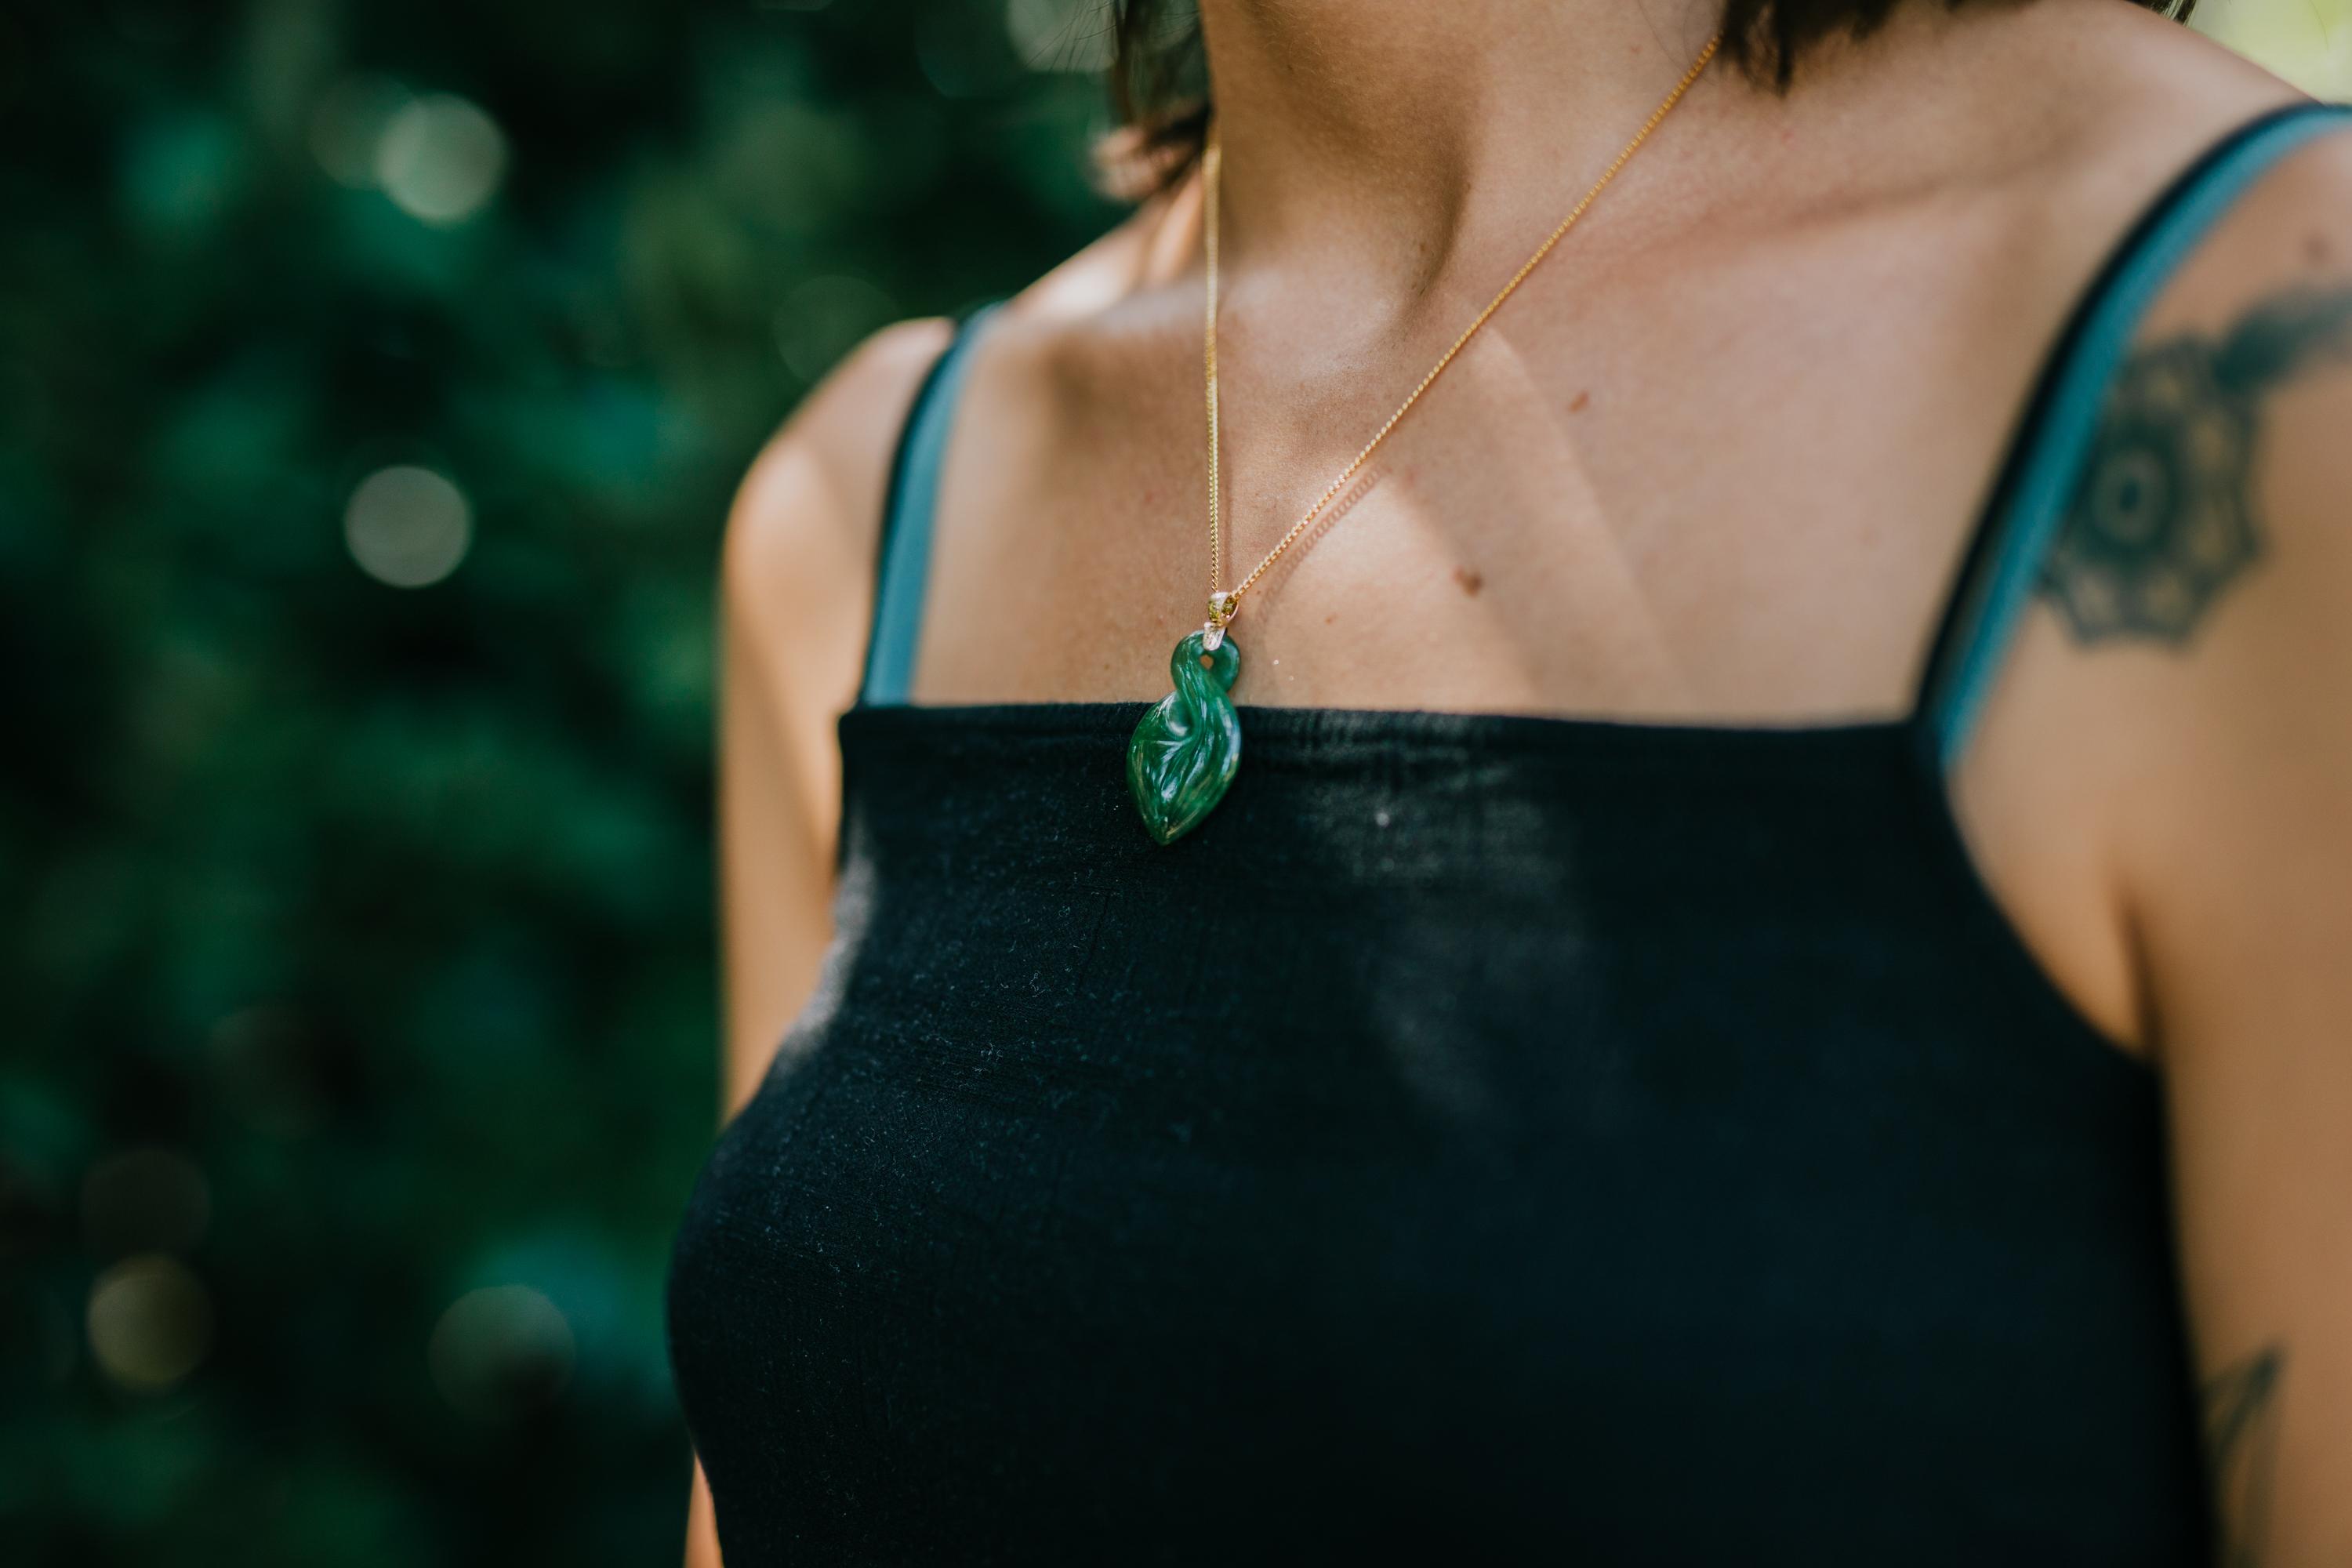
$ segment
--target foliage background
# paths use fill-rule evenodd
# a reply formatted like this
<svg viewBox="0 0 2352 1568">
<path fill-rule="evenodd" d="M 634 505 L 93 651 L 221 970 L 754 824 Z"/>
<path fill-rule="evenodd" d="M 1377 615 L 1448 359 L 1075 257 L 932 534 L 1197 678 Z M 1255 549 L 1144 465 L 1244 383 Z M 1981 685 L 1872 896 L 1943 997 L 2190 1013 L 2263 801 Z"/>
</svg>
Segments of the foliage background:
<svg viewBox="0 0 2352 1568">
<path fill-rule="evenodd" d="M 8 1017 L 0 1068 L 0 1561 L 143 1565 L 675 1562 L 688 1461 L 665 1367 L 659 1291 L 667 1240 L 717 1107 L 709 826 L 712 563 L 732 482 L 799 394 L 852 340 L 894 316 L 952 309 L 1039 271 L 1116 216 L 1088 190 L 1083 150 L 1101 100 L 1090 77 L 1024 65 L 1087 60 L 1062 7 L 940 0 L 54 1 L 0 17 L 0 636 L 9 679 L 0 871 Z M 364 476 L 392 465 L 430 468 L 463 495 L 471 546 L 441 582 L 404 590 L 359 568 L 345 510 Z M 431 505 L 378 521 L 433 532 Z"/>
<path fill-rule="evenodd" d="M 286 1564 L 638 1563 L 676 1560 L 688 1460 L 661 1345 L 660 1283 L 669 1230 L 709 1137 L 717 1095 L 709 828 L 712 562 L 730 485 L 791 404 L 858 335 L 896 316 L 956 309 L 1028 279 L 1116 217 L 1087 186 L 1084 144 L 1099 123 L 1097 0 L 16 0 L 0 17 L 0 637 L 10 761 L 0 784 L 0 973 L 11 1008 L 0 1063 L 0 1555 L 11 1563 Z M 2206 0 L 2204 24 L 2324 90 L 2352 94 L 2352 0 Z"/>
</svg>

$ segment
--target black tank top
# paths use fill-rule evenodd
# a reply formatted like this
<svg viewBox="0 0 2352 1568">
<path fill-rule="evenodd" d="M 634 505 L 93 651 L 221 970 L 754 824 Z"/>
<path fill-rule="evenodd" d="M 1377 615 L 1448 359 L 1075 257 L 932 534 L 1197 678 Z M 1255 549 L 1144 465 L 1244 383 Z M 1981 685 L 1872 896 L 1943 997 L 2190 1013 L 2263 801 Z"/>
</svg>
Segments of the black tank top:
<svg viewBox="0 0 2352 1568">
<path fill-rule="evenodd" d="M 1943 784 L 2074 484 L 2107 383 L 2155 291 L 2249 179 L 2338 118 L 2307 107 L 2259 121 L 2218 147 L 2161 197 L 2103 270 L 2047 361 L 1936 637 L 1916 711 L 1902 721 L 1766 729 L 1391 711 L 1245 708 L 1247 763 L 1218 812 L 1171 848 L 1148 839 L 1125 793 L 1123 747 L 1140 704 L 908 707 L 932 493 L 971 328 L 936 369 L 910 417 L 895 478 L 866 698 L 839 725 L 845 768 L 835 947 L 762 1089 L 723 1134 L 685 1215 L 670 1281 L 672 1357 L 730 1568 L 778 1563 L 1480 1560 L 1528 1554 L 1592 1563 L 2184 1564 L 2210 1561 L 2189 1359 L 2177 1302 L 2158 1086 L 2057 993 L 1978 879 Z"/>
</svg>

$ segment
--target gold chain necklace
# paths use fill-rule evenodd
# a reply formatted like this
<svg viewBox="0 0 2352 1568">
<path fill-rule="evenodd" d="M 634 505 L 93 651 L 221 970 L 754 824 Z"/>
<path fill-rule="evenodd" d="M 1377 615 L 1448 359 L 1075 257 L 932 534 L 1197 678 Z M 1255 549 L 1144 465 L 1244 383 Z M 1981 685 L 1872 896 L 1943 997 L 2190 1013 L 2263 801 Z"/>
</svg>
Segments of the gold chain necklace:
<svg viewBox="0 0 2352 1568">
<path fill-rule="evenodd" d="M 1144 715 L 1129 743 L 1128 773 L 1130 788 L 1147 828 L 1160 844 L 1169 844 L 1202 822 L 1222 799 L 1239 769 L 1240 723 L 1229 692 L 1239 672 L 1239 650 L 1227 633 L 1244 595 L 1308 530 L 1432 385 L 1524 280 L 1580 220 L 1705 71 L 1720 47 L 1720 33 L 1711 37 L 1680 80 L 1558 226 L 1456 339 L 1364 447 L 1248 574 L 1230 589 L 1224 589 L 1217 362 L 1221 147 L 1213 128 L 1202 156 L 1203 244 L 1206 280 L 1203 340 L 1208 458 L 1210 566 L 1209 617 L 1201 629 L 1181 637 L 1171 657 L 1172 692 Z"/>
</svg>

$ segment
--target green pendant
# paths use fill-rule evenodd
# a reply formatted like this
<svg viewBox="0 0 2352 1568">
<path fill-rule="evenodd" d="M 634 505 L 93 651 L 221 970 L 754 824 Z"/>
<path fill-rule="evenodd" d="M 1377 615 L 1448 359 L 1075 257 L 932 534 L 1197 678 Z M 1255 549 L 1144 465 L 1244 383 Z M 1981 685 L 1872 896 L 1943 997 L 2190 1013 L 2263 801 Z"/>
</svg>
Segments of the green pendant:
<svg viewBox="0 0 2352 1568">
<path fill-rule="evenodd" d="M 1174 690 L 1145 714 L 1132 733 L 1128 753 L 1128 779 L 1146 827 L 1159 843 L 1167 845 L 1200 824 L 1219 803 L 1237 773 L 1241 750 L 1241 731 L 1235 708 L 1228 694 L 1239 673 L 1239 649 L 1220 629 L 1205 628 L 1182 637 L 1171 658 Z"/>
</svg>

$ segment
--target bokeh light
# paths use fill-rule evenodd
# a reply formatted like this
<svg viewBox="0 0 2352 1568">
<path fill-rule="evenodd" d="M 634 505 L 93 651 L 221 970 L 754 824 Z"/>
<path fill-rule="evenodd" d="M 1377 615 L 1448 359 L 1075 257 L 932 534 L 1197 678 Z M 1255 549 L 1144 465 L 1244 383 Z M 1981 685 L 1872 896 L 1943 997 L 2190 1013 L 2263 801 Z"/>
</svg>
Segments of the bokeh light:
<svg viewBox="0 0 2352 1568">
<path fill-rule="evenodd" d="M 419 466 L 397 465 L 373 472 L 354 489 L 344 512 L 345 539 L 352 558 L 367 574 L 390 586 L 416 589 L 442 581 L 459 566 L 471 542 L 472 511 L 462 491 L 443 475 Z"/>
<path fill-rule="evenodd" d="M 375 147 L 374 176 L 387 195 L 408 214 L 430 225 L 451 225 L 473 216 L 490 202 L 503 179 L 508 161 L 507 141 L 496 121 L 475 103 L 452 94 L 432 94 L 403 104 L 390 117 Z"/>
<path fill-rule="evenodd" d="M 572 1327 L 561 1310 L 541 1291 L 522 1284 L 478 1288 L 460 1296 L 441 1315 L 427 1343 L 427 1359 L 434 1383 L 452 1407 L 469 1417 L 488 1421 L 511 1419 L 553 1401 L 571 1379 L 576 1348 Z"/>
<path fill-rule="evenodd" d="M 129 1258 L 100 1273 L 91 1289 L 87 1313 L 87 1331 L 93 1361 L 111 1382 L 127 1392 L 155 1394 L 176 1386 L 200 1365 L 210 1347 L 214 1322 L 210 1297 L 201 1281 L 184 1264 L 163 1255 L 147 1254 Z"/>
</svg>

